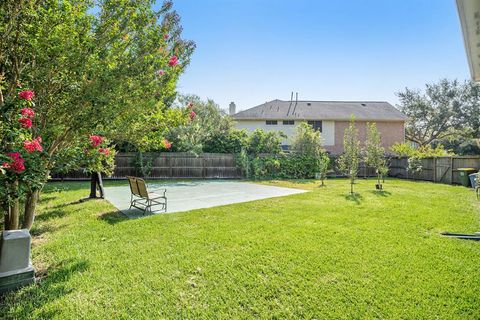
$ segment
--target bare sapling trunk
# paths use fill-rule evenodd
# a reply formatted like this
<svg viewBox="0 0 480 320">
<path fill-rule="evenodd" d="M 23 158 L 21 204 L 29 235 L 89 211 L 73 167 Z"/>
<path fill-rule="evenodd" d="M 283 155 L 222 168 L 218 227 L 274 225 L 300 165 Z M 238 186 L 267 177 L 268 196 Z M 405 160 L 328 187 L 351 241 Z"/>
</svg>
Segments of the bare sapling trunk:
<svg viewBox="0 0 480 320">
<path fill-rule="evenodd" d="M 24 218 L 22 228 L 28 229 L 30 230 L 33 224 L 34 220 L 36 207 L 39 197 L 40 190 L 34 190 L 30 192 L 29 192 L 26 197 L 25 206 Z"/>
</svg>

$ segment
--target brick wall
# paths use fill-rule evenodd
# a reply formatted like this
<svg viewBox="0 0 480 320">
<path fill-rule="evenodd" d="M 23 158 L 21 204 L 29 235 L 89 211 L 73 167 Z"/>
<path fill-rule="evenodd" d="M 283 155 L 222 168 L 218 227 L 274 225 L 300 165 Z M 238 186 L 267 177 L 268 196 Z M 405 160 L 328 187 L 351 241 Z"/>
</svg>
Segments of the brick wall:
<svg viewBox="0 0 480 320">
<path fill-rule="evenodd" d="M 386 151 L 386 152 L 390 152 L 389 148 L 396 142 L 404 142 L 404 122 L 376 122 L 377 128 L 381 136 L 382 144 Z M 325 149 L 330 152 L 334 154 L 339 154 L 343 152 L 343 145 L 344 131 L 349 125 L 349 121 L 335 121 L 334 136 L 335 144 L 332 146 L 326 146 Z M 356 121 L 355 124 L 359 132 L 359 138 L 363 147 L 366 139 L 366 126 L 367 122 L 363 121 Z"/>
</svg>

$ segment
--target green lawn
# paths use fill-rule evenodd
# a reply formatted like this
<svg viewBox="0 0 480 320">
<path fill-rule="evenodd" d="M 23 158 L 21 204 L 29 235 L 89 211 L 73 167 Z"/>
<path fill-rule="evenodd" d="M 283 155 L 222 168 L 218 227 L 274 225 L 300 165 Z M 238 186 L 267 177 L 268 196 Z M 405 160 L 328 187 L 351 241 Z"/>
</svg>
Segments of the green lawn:
<svg viewBox="0 0 480 320">
<path fill-rule="evenodd" d="M 373 192 L 374 181 L 360 180 L 356 186 L 359 195 L 355 197 L 346 196 L 349 188 L 346 180 L 327 180 L 327 187 L 321 189 L 315 181 L 281 182 L 264 182 L 271 184 L 312 190 L 304 194 L 180 213 L 153 216 L 134 220 L 127 220 L 105 201 L 76 202 L 88 194 L 88 183 L 53 183 L 46 186 L 34 230 L 33 262 L 41 279 L 38 284 L 5 296 L 0 302 L 0 317 L 18 319 L 45 318 L 71 319 L 88 318 L 106 319 L 199 318 L 317 318 L 480 319 L 480 243 L 441 237 L 441 231 L 462 232 L 480 231 L 480 204 L 470 190 L 457 186 L 396 180 L 386 181 L 384 193 Z"/>
</svg>

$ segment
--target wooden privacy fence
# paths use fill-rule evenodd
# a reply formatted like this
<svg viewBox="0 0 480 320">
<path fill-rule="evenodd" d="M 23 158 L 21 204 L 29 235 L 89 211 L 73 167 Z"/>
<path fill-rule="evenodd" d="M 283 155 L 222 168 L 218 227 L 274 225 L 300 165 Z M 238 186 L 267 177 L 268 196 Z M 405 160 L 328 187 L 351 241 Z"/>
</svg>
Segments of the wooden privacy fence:
<svg viewBox="0 0 480 320">
<path fill-rule="evenodd" d="M 145 153 L 141 156 L 137 153 L 118 153 L 115 158 L 115 169 L 112 177 L 106 177 L 106 179 L 123 179 L 128 175 L 144 177 L 149 179 L 190 178 L 210 179 L 221 178 L 237 178 L 241 177 L 241 173 L 236 164 L 236 157 L 232 154 L 206 153 L 197 155 L 190 153 Z M 63 175 L 59 174 L 52 175 L 52 179 L 57 180 L 85 180 L 90 179 L 90 175 L 80 170 Z"/>
<path fill-rule="evenodd" d="M 408 158 L 390 158 L 389 174 L 390 176 L 399 178 L 423 180 L 451 184 L 460 184 L 458 170 L 460 168 L 474 168 L 479 171 L 480 167 L 480 156 L 454 156 L 452 157 L 447 157 L 427 158 L 421 159 L 422 167 L 421 172 L 413 174 L 407 171 L 408 161 L 407 163 Z"/>
<path fill-rule="evenodd" d="M 195 155 L 191 153 L 144 153 L 142 157 L 137 153 L 117 153 L 115 160 L 115 169 L 113 175 L 105 179 L 123 179 L 128 175 L 144 177 L 150 179 L 172 179 L 187 178 L 214 179 L 243 178 L 241 171 L 236 164 L 236 156 L 232 154 L 206 153 Z M 389 158 L 389 176 L 406 179 L 422 180 L 452 184 L 459 184 L 458 168 L 471 168 L 480 169 L 480 156 L 456 156 L 452 157 L 421 158 L 422 171 L 414 174 L 407 171 L 407 158 Z M 67 180 L 89 180 L 91 175 L 79 170 L 64 175 L 60 174 L 53 174 L 51 179 L 56 180 L 62 179 Z M 374 170 L 361 163 L 358 177 L 376 176 Z M 331 172 L 332 176 L 341 176 L 340 172 Z"/>
</svg>

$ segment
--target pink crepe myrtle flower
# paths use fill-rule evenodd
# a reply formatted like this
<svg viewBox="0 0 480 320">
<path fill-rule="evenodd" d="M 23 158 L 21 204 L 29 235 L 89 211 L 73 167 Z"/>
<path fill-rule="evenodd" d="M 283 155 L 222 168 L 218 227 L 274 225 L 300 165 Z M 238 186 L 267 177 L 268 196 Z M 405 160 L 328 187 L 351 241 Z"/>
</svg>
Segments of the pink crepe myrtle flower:
<svg viewBox="0 0 480 320">
<path fill-rule="evenodd" d="M 28 153 L 32 153 L 36 151 L 42 152 L 43 151 L 43 147 L 40 144 L 42 140 L 41 137 L 37 137 L 37 138 L 31 141 L 24 141 L 24 148 Z"/>
<path fill-rule="evenodd" d="M 190 121 L 191 120 L 192 120 L 196 117 L 196 113 L 193 111 L 192 110 L 189 114 Z"/>
<path fill-rule="evenodd" d="M 171 66 L 176 66 L 178 64 L 178 60 L 177 55 L 176 57 L 175 55 L 171 57 L 168 63 Z"/>
<path fill-rule="evenodd" d="M 28 129 L 32 127 L 32 120 L 29 118 L 28 118 L 23 117 L 18 120 L 22 127 Z"/>
<path fill-rule="evenodd" d="M 103 137 L 96 135 L 90 135 L 89 139 L 91 143 L 92 147 L 96 148 L 97 147 L 104 141 Z"/>
<path fill-rule="evenodd" d="M 1 167 L 6 169 L 10 168 L 10 164 L 7 162 L 3 162 L 2 166 Z"/>
<path fill-rule="evenodd" d="M 33 109 L 31 108 L 23 108 L 19 111 L 21 111 L 21 115 L 24 117 L 29 118 L 33 118 L 35 115 L 35 113 Z"/>
<path fill-rule="evenodd" d="M 157 76 L 163 76 L 165 73 L 165 71 L 161 69 L 162 70 L 157 70 L 156 73 Z"/>
<path fill-rule="evenodd" d="M 19 98 L 24 99 L 29 101 L 33 99 L 35 95 L 33 91 L 29 90 L 24 90 L 26 91 L 22 91 L 18 93 Z"/>
<path fill-rule="evenodd" d="M 103 155 L 108 156 L 110 153 L 110 149 L 108 148 L 99 148 L 98 152 L 101 154 L 105 154 Z"/>
<path fill-rule="evenodd" d="M 167 34 L 164 35 L 164 40 L 167 40 L 171 37 Z"/>
<path fill-rule="evenodd" d="M 165 149 L 169 150 L 170 149 L 172 145 L 171 142 L 170 142 L 166 139 L 164 139 L 162 143 L 164 144 L 162 145 L 166 148 Z"/>
<path fill-rule="evenodd" d="M 13 170 L 16 173 L 20 173 L 24 171 L 25 170 L 25 166 L 24 164 L 25 160 L 21 157 L 20 153 L 16 152 L 12 153 L 8 153 L 7 156 L 11 158 L 13 162 L 10 165 L 9 163 L 9 168 Z"/>
</svg>

